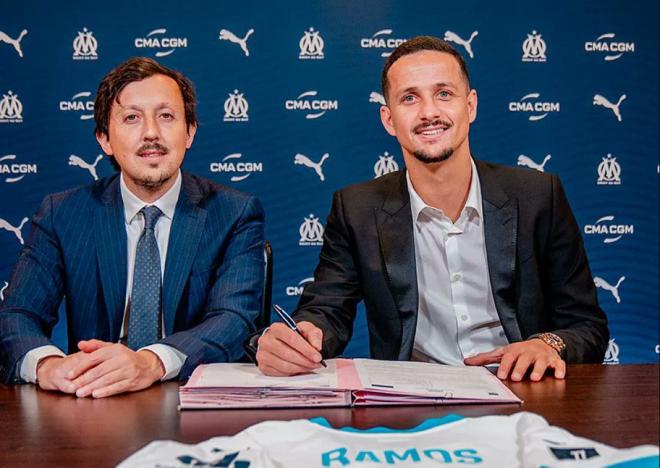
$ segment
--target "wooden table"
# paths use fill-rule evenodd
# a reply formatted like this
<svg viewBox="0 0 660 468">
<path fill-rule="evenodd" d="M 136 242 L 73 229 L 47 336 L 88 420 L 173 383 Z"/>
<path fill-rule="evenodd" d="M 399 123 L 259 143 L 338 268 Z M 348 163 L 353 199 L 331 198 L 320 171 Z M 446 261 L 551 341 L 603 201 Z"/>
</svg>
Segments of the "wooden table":
<svg viewBox="0 0 660 468">
<path fill-rule="evenodd" d="M 577 435 L 597 440 L 620 448 L 647 443 L 659 444 L 659 365 L 625 365 L 617 366 L 579 365 L 569 367 L 567 379 L 561 382 L 548 377 L 539 383 L 506 383 L 524 401 L 524 405 L 475 405 L 463 406 L 307 409 L 196 411 L 177 412 L 178 384 L 170 383 L 155 386 L 145 391 L 101 400 L 83 399 L 39 390 L 31 385 L 9 387 L 0 385 L 0 466 L 42 467 L 55 466 L 113 466 L 154 439 L 172 439 L 189 443 L 196 443 L 216 435 L 232 435 L 251 425 L 264 420 L 285 420 L 323 416 L 336 427 L 349 425 L 360 428 L 383 426 L 398 428 L 411 427 L 430 417 L 438 417 L 451 413 L 472 416 L 495 414 L 509 414 L 524 410 L 541 414 L 552 424 L 565 428 Z"/>
</svg>

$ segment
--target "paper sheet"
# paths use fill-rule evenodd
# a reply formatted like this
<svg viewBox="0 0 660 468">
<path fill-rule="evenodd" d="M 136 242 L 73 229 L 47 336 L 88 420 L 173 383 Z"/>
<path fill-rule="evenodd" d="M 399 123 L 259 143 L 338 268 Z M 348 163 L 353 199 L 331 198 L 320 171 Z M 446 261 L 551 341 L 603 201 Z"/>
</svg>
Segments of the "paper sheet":
<svg viewBox="0 0 660 468">
<path fill-rule="evenodd" d="M 451 398 L 493 400 L 510 399 L 516 401 L 520 401 L 514 394 L 486 369 L 481 367 L 458 367 L 419 362 L 384 361 L 378 360 L 354 359 L 354 363 L 362 382 L 362 388 L 367 391 L 371 390 L 381 393 L 404 393 L 408 395 L 427 396 L 437 398 Z"/>
</svg>

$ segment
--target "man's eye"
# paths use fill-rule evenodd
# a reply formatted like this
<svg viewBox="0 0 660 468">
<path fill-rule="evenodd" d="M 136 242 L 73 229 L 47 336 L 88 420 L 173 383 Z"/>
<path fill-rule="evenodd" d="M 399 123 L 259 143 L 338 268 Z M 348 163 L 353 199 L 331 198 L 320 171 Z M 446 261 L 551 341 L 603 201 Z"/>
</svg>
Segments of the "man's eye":
<svg viewBox="0 0 660 468">
<path fill-rule="evenodd" d="M 169 113 L 162 113 L 160 118 L 169 119 L 167 120 L 172 119 L 174 118 L 173 114 Z"/>
<path fill-rule="evenodd" d="M 128 114 L 130 115 L 126 115 L 124 118 L 125 121 L 130 122 L 136 121 L 138 118 L 139 117 L 135 114 Z"/>
<path fill-rule="evenodd" d="M 442 99 L 447 99 L 451 97 L 451 93 L 449 91 L 443 90 L 438 93 L 438 96 Z"/>
<path fill-rule="evenodd" d="M 402 102 L 407 103 L 411 103 L 415 101 L 415 96 L 413 95 L 407 95 L 403 97 Z"/>
</svg>

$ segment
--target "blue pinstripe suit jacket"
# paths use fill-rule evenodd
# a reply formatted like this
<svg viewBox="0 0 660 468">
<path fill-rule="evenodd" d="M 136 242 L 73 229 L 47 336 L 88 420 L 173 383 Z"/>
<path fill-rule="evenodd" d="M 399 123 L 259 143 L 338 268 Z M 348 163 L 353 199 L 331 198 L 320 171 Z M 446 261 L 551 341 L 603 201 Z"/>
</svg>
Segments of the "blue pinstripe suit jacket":
<svg viewBox="0 0 660 468">
<path fill-rule="evenodd" d="M 32 220 L 30 233 L 13 272 L 0 309 L 0 371 L 5 382 L 20 382 L 18 368 L 23 356 L 32 349 L 51 343 L 49 337 L 58 318 L 58 307 L 63 297 L 66 301 L 69 351 L 75 351 L 79 340 L 95 338 L 113 342 L 118 341 L 124 312 L 127 270 L 126 235 L 118 174 L 86 186 L 46 197 Z M 263 209 L 256 198 L 183 172 L 182 187 L 171 228 L 163 284 L 163 315 L 166 338 L 159 341 L 182 351 L 188 356 L 178 378 L 187 378 L 199 363 L 235 361 L 242 355 L 242 342 L 253 329 L 261 301 L 263 277 Z"/>
</svg>

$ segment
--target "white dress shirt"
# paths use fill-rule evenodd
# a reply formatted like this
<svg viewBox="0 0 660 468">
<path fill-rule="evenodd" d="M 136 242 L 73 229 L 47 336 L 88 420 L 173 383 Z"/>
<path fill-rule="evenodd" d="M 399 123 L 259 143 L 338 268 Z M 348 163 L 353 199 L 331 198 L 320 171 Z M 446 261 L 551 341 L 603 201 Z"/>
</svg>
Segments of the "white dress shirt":
<svg viewBox="0 0 660 468">
<path fill-rule="evenodd" d="M 408 173 L 406 173 L 408 191 L 410 195 L 414 237 L 418 293 L 419 299 L 417 324 L 412 359 L 416 360 L 438 362 L 453 365 L 463 365 L 464 358 L 508 344 L 495 306 L 490 283 L 483 224 L 481 187 L 475 165 L 472 160 L 472 176 L 466 203 L 455 223 L 439 209 L 427 205 L 415 191 Z"/>
<path fill-rule="evenodd" d="M 133 284 L 133 275 L 137 244 L 144 227 L 144 217 L 140 211 L 144 206 L 153 205 L 159 208 L 163 214 L 158 219 L 155 228 L 155 234 L 160 255 L 161 267 L 161 279 L 164 275 L 169 237 L 172 222 L 182 183 L 182 178 L 179 170 L 174 184 L 165 194 L 151 204 L 146 204 L 130 191 L 126 185 L 123 174 L 120 175 L 120 190 L 124 207 L 125 223 L 127 238 L 127 282 L 124 317 L 122 323 L 120 337 L 124 337 L 126 330 L 128 306 Z M 143 348 L 155 353 L 160 359 L 166 372 L 160 380 L 168 380 L 178 375 L 187 356 L 178 350 L 170 346 L 156 343 Z M 20 373 L 21 378 L 27 382 L 36 383 L 36 370 L 39 360 L 49 356 L 66 356 L 63 351 L 51 344 L 33 349 L 26 354 L 21 364 Z M 166 327 L 162 326 L 163 334 Z"/>
</svg>

